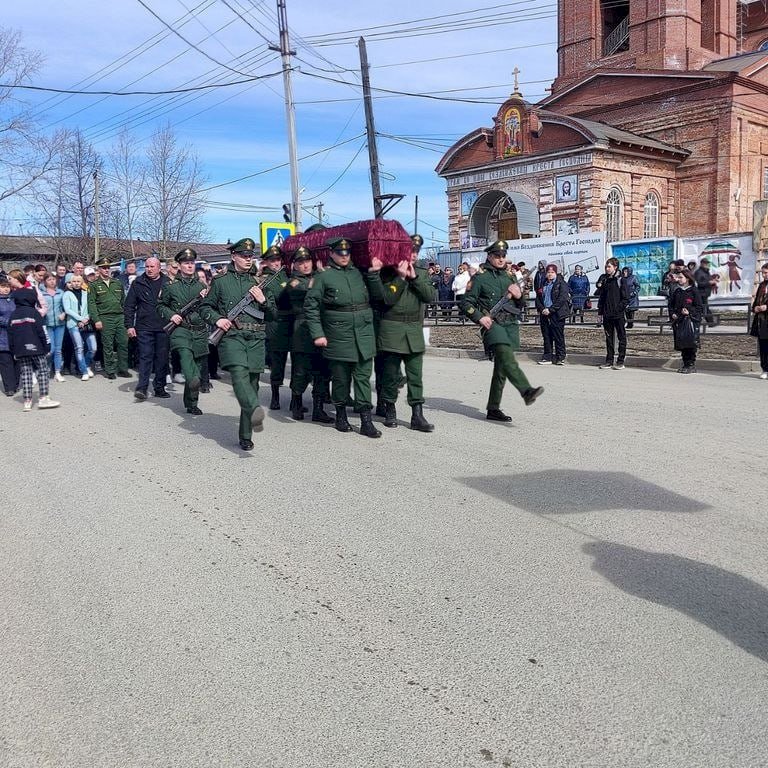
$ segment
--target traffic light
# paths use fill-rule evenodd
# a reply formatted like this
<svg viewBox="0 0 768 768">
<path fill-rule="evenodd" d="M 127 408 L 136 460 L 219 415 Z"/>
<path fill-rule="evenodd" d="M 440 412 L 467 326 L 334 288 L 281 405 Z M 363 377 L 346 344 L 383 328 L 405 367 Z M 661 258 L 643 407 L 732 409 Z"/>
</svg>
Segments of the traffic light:
<svg viewBox="0 0 768 768">
<path fill-rule="evenodd" d="M 292 210 L 292 203 L 287 203 L 282 205 L 283 213 L 283 218 L 285 222 L 290 223 L 293 221 Z"/>
</svg>

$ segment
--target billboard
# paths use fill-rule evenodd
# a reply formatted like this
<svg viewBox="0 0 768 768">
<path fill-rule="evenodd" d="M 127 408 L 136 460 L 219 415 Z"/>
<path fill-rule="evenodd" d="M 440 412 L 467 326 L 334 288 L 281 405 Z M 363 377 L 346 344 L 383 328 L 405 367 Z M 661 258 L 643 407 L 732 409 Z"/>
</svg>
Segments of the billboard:
<svg viewBox="0 0 768 768">
<path fill-rule="evenodd" d="M 653 239 L 609 243 L 610 255 L 618 260 L 621 267 L 631 267 L 640 285 L 640 297 L 658 295 L 663 274 L 667 271 L 669 263 L 677 258 L 676 253 L 676 238 L 656 238 Z"/>
<path fill-rule="evenodd" d="M 720 300 L 751 297 L 756 268 L 756 256 L 753 246 L 753 233 L 738 233 L 728 235 L 716 235 L 680 239 L 680 257 L 686 261 L 693 260 L 699 261 L 706 256 L 710 262 L 710 274 L 718 278 L 710 298 L 711 303 Z"/>
</svg>

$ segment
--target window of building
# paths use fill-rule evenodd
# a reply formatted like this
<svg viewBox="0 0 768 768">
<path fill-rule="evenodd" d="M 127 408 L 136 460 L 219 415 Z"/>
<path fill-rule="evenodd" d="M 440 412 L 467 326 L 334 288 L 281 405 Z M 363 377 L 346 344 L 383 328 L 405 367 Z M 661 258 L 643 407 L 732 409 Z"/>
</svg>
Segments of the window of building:
<svg viewBox="0 0 768 768">
<path fill-rule="evenodd" d="M 606 236 L 608 242 L 615 241 L 623 239 L 623 196 L 620 189 L 616 188 L 612 188 L 609 192 L 606 201 Z"/>
<path fill-rule="evenodd" d="M 768 51 L 768 39 L 766 39 L 758 46 L 757 51 Z"/>
<path fill-rule="evenodd" d="M 645 239 L 659 237 L 659 200 L 657 196 L 654 192 L 650 192 L 645 196 L 644 209 L 644 222 L 643 235 Z"/>
</svg>

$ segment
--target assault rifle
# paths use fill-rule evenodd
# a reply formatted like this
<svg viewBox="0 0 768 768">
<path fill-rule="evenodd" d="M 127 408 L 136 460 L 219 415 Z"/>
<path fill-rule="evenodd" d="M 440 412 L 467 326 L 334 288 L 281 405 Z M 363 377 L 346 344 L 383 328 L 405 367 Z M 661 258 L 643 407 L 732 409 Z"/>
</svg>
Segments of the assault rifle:
<svg viewBox="0 0 768 768">
<path fill-rule="evenodd" d="M 199 295 L 195 297 L 182 307 L 175 314 L 180 315 L 183 319 L 198 308 L 207 294 L 207 289 L 204 289 Z M 179 326 L 171 321 L 169 321 L 163 328 L 166 334 L 171 335 Z"/>
<path fill-rule="evenodd" d="M 226 319 L 232 322 L 236 329 L 238 324 L 238 318 L 243 314 L 245 310 L 254 300 L 249 291 L 245 295 L 226 315 Z M 215 328 L 208 338 L 208 343 L 213 346 L 217 346 L 227 332 L 219 328 Z M 279 270 L 261 281 L 255 285 L 263 291 L 266 287 L 281 275 L 282 270 Z M 248 314 L 257 319 L 264 319 L 264 314 L 260 309 Z"/>
<path fill-rule="evenodd" d="M 505 291 L 505 295 L 490 308 L 489 315 L 494 322 L 499 318 L 505 315 L 511 315 L 520 316 L 522 311 L 517 302 L 521 300 L 511 298 Z M 525 295 L 525 279 L 521 285 L 519 280 L 515 279 L 515 282 L 521 289 L 523 296 Z"/>
</svg>

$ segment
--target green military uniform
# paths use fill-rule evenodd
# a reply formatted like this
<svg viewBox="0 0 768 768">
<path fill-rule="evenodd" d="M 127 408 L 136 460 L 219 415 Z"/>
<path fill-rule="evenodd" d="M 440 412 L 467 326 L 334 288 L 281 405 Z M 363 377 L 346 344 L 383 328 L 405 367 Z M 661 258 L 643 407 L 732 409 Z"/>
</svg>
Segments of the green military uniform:
<svg viewBox="0 0 768 768">
<path fill-rule="evenodd" d="M 276 410 L 280 409 L 279 396 L 279 388 L 284 381 L 286 365 L 291 342 L 293 318 L 287 298 L 283 294 L 288 282 L 288 275 L 283 267 L 276 271 L 267 266 L 262 269 L 262 278 L 277 274 L 278 276 L 265 290 L 265 295 L 270 294 L 275 302 L 277 313 L 276 318 L 267 322 L 265 327 L 266 337 L 266 355 L 270 371 L 270 382 L 272 390 L 272 401 L 269 408 Z M 284 252 L 277 246 L 272 246 L 262 255 L 262 259 L 278 256 L 282 258 Z"/>
<path fill-rule="evenodd" d="M 220 366 L 229 372 L 235 396 L 241 408 L 239 427 L 239 436 L 241 443 L 251 441 L 254 415 L 263 417 L 259 408 L 258 390 L 259 386 L 259 376 L 265 367 L 265 320 L 274 316 L 274 303 L 271 296 L 266 296 L 267 303 L 259 307 L 254 301 L 236 323 L 223 337 L 218 347 Z M 207 323 L 215 325 L 218 320 L 226 317 L 228 312 L 245 296 L 249 289 L 259 283 L 258 277 L 248 272 L 237 272 L 233 263 L 224 274 L 215 275 L 208 294 L 201 305 L 200 316 Z M 247 238 L 230 247 L 233 253 L 248 253 L 247 247 L 250 243 L 252 255 L 253 241 Z M 257 317 L 260 309 L 266 317 Z"/>
<path fill-rule="evenodd" d="M 117 373 L 126 375 L 128 366 L 128 339 L 124 321 L 123 307 L 125 298 L 125 292 L 120 280 L 98 278 L 90 284 L 88 292 L 88 304 L 91 321 L 102 323 L 101 333 L 104 359 L 104 374 L 113 379 Z M 109 259 L 101 258 L 95 264 L 100 267 L 109 266 Z"/>
<path fill-rule="evenodd" d="M 177 353 L 185 382 L 183 401 L 188 412 L 197 412 L 203 365 L 207 365 L 208 345 L 208 332 L 206 324 L 199 312 L 199 308 L 185 314 L 183 322 L 172 331 L 170 338 L 171 351 Z M 163 289 L 159 298 L 157 313 L 166 323 L 186 305 L 199 297 L 203 287 L 196 275 L 188 276 L 180 274 Z M 177 262 L 196 260 L 196 252 L 188 247 L 175 256 Z"/>
<path fill-rule="evenodd" d="M 350 385 L 354 383 L 354 406 L 361 414 L 361 433 L 377 438 L 380 434 L 371 426 L 371 386 L 370 382 L 375 346 L 373 319 L 366 283 L 361 273 L 351 262 L 345 266 L 339 266 L 331 256 L 325 271 L 315 274 L 304 303 L 304 310 L 310 335 L 315 340 L 322 337 L 327 338 L 327 345 L 323 350 L 324 357 L 328 360 L 331 373 L 332 399 L 337 409 L 337 430 L 350 431 L 346 418 L 346 406 L 350 391 Z M 341 237 L 329 242 L 331 250 L 340 256 L 349 256 L 351 244 Z"/>
<path fill-rule="evenodd" d="M 499 410 L 506 379 L 518 390 L 527 404 L 531 404 L 544 389 L 532 387 L 515 359 L 514 351 L 520 349 L 519 325 L 515 314 L 501 313 L 487 330 L 483 328 L 481 332 L 486 351 L 494 360 L 494 369 L 487 404 L 488 418 L 501 421 L 510 420 Z M 462 312 L 477 325 L 481 318 L 488 315 L 495 304 L 506 295 L 509 287 L 515 280 L 508 275 L 505 265 L 500 267 L 492 265 L 489 256 L 502 253 L 506 256 L 507 246 L 506 241 L 500 240 L 486 248 L 489 259 L 471 280 L 461 303 Z"/>
<path fill-rule="evenodd" d="M 419 406 L 416 410 L 420 415 L 423 402 L 423 361 L 425 346 L 423 330 L 424 304 L 429 303 L 434 292 L 427 270 L 421 267 L 414 267 L 415 278 L 403 278 L 391 270 L 384 273 L 374 272 L 368 274 L 369 285 L 371 296 L 378 300 L 380 317 L 378 322 L 377 347 L 381 356 L 382 388 L 382 398 L 385 404 L 385 426 L 397 426 L 394 405 L 397 399 L 401 362 L 404 363 L 407 386 L 407 402 L 412 408 Z M 414 411 L 413 428 L 417 419 Z"/>
</svg>

